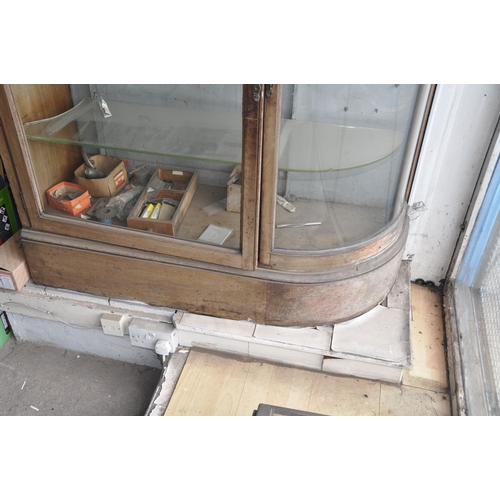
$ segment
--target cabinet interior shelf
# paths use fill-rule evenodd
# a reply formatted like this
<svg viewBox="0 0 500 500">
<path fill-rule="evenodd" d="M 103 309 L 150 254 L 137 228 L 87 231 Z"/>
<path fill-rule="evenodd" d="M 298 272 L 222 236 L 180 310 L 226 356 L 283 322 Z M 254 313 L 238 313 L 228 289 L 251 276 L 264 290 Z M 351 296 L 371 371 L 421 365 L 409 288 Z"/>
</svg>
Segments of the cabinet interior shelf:
<svg viewBox="0 0 500 500">
<path fill-rule="evenodd" d="M 232 165 L 242 163 L 242 114 L 165 107 L 117 101 L 105 100 L 112 116 L 105 117 L 99 99 L 86 98 L 70 110 L 54 117 L 25 124 L 25 132 L 28 139 L 48 142 L 149 154 L 177 158 Z M 351 169 L 372 164 L 389 156 L 402 145 L 404 137 L 403 131 L 346 126 L 282 119 L 278 168 L 283 171 L 298 172 L 322 172 Z"/>
<path fill-rule="evenodd" d="M 199 160 L 232 165 L 241 163 L 242 147 L 242 120 L 239 114 L 171 108 L 109 100 L 105 100 L 112 115 L 105 118 L 98 99 L 86 98 L 69 111 L 54 117 L 25 124 L 25 132 L 28 138 L 41 141 L 118 150 L 186 159 Z"/>
</svg>

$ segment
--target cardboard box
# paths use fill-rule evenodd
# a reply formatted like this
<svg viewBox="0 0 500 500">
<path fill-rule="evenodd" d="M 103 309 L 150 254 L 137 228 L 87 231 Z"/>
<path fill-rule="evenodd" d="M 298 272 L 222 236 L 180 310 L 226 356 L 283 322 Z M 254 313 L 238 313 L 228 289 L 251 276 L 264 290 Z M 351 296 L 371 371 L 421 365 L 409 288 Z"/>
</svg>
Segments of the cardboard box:
<svg viewBox="0 0 500 500">
<path fill-rule="evenodd" d="M 110 198 L 121 192 L 128 182 L 128 177 L 125 165 L 121 159 L 104 155 L 90 156 L 89 160 L 93 160 L 95 168 L 108 176 L 100 179 L 86 179 L 84 172 L 87 167 L 86 163 L 82 165 L 75 171 L 75 177 L 76 183 L 86 188 L 89 192 L 91 196 L 98 198 Z"/>
<path fill-rule="evenodd" d="M 89 192 L 83 187 L 73 183 L 61 182 L 46 191 L 49 205 L 54 208 L 60 210 L 71 215 L 76 215 L 91 206 L 90 196 Z M 61 195 L 69 194 L 73 194 L 76 193 L 82 193 L 74 199 L 61 199 Z"/>
<path fill-rule="evenodd" d="M 30 278 L 30 273 L 20 241 L 20 232 L 16 232 L 10 239 L 0 246 L 0 288 L 10 290 L 19 291 L 26 283 Z"/>
<path fill-rule="evenodd" d="M 1 312 L 0 313 L 0 347 L 2 347 L 12 335 L 12 329 L 6 313 L 3 311 Z"/>
<path fill-rule="evenodd" d="M 158 169 L 142 193 L 127 219 L 127 226 L 132 228 L 144 230 L 168 235 L 175 236 L 193 198 L 197 188 L 197 182 L 198 174 L 194 172 L 164 169 Z M 173 200 L 179 204 L 171 211 L 171 206 L 166 203 L 160 212 L 159 219 L 142 218 L 141 215 L 145 206 L 149 203 L 148 194 L 149 187 L 155 184 L 158 179 L 174 183 L 175 188 L 163 190 L 156 194 L 155 199 L 166 199 Z"/>
</svg>

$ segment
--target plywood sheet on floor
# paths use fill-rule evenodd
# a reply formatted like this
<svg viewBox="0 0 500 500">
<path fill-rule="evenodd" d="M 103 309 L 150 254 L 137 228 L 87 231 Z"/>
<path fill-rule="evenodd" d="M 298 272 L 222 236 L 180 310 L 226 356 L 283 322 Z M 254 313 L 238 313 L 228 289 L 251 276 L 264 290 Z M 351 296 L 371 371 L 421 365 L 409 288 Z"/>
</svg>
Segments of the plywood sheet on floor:
<svg viewBox="0 0 500 500">
<path fill-rule="evenodd" d="M 411 327 L 413 358 L 413 369 L 406 371 L 403 376 L 403 385 L 430 390 L 444 392 L 448 391 L 448 381 L 445 350 L 445 344 L 444 325 L 442 311 L 441 295 L 430 288 L 412 284 L 411 289 L 412 316 Z"/>
<path fill-rule="evenodd" d="M 235 415 L 240 403 L 241 396 L 249 369 L 249 364 L 226 356 L 207 355 L 192 349 L 189 355 L 170 402 L 165 415 L 190 416 L 214 415 L 218 416 Z"/>
<path fill-rule="evenodd" d="M 328 415 L 377 415 L 379 411 L 380 384 L 376 382 L 332 376 L 324 373 L 277 365 L 253 359 L 232 357 L 203 351 L 192 350 L 189 356 L 165 415 L 170 416 L 251 416 L 254 410 L 262 403 Z"/>
</svg>

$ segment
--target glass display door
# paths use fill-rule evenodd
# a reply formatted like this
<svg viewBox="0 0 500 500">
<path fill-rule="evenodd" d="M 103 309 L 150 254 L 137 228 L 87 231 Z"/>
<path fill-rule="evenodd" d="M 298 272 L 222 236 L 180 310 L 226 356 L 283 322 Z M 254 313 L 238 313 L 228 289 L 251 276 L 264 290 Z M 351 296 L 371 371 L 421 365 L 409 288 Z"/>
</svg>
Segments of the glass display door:
<svg viewBox="0 0 500 500">
<path fill-rule="evenodd" d="M 419 90 L 419 85 L 301 85 L 274 86 L 272 99 L 266 100 L 266 134 L 264 140 L 264 205 L 263 212 L 272 235 L 267 239 L 263 236 L 264 245 L 261 251 L 261 260 L 269 265 L 271 260 L 270 253 L 289 252 L 301 255 L 324 253 L 363 244 L 387 229 L 401 214 L 408 172 L 404 160 Z"/>
<path fill-rule="evenodd" d="M 78 236 L 114 243 L 119 237 L 135 248 L 250 269 L 255 267 L 257 221 L 255 213 L 258 200 L 260 173 L 260 138 L 262 103 L 253 98 L 253 85 L 171 85 L 84 84 L 68 86 L 73 107 L 63 112 L 24 122 L 24 129 L 33 164 L 34 202 L 42 219 L 34 223 L 67 234 L 68 226 L 74 226 Z M 14 86 L 21 116 L 34 116 L 23 109 L 31 106 L 27 96 L 40 94 L 40 101 L 44 103 L 52 90 L 51 86 Z M 87 190 L 85 199 L 80 195 Z"/>
<path fill-rule="evenodd" d="M 415 147 L 414 133 L 421 125 L 414 112 L 421 96 L 420 85 L 276 85 L 272 84 L 222 85 L 131 85 L 89 84 L 66 86 L 71 104 L 56 114 L 48 106 L 65 89 L 49 85 L 12 85 L 33 167 L 29 174 L 35 198 L 27 201 L 41 216 L 33 222 L 34 229 L 126 246 L 157 253 L 253 270 L 260 266 L 293 271 L 331 269 L 344 264 L 342 260 L 330 258 L 349 249 L 373 245 L 397 224 L 402 229 L 409 164 Z M 50 200 L 58 196 L 75 195 L 60 189 L 60 183 L 75 183 L 88 188 L 92 205 L 79 212 L 61 210 L 63 203 L 74 205 L 73 200 Z M 387 235 L 386 247 L 402 234 L 403 229 Z"/>
</svg>

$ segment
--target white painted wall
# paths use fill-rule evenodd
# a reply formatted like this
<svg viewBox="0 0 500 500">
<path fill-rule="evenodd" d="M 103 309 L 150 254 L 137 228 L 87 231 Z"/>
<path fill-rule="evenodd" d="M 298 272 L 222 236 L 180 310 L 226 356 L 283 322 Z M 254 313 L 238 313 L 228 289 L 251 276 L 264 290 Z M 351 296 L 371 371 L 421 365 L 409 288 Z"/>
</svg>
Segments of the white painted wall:
<svg viewBox="0 0 500 500">
<path fill-rule="evenodd" d="M 119 337 L 104 334 L 100 320 L 103 313 L 114 313 L 148 321 L 154 331 L 159 323 L 171 323 L 175 310 L 167 308 L 151 306 L 140 302 L 101 297 L 78 292 L 35 285 L 30 281 L 18 292 L 0 289 L 0 310 L 6 312 L 17 340 L 56 346 L 62 348 L 109 358 L 130 363 L 161 368 L 161 364 L 158 357 L 153 350 L 132 345 L 130 335 Z"/>
<path fill-rule="evenodd" d="M 410 206 L 410 231 L 404 258 L 412 260 L 411 273 L 412 280 L 419 278 L 433 281 L 437 284 L 446 276 L 470 200 L 496 126 L 500 116 L 500 85 L 438 85 L 409 202 Z"/>
</svg>

